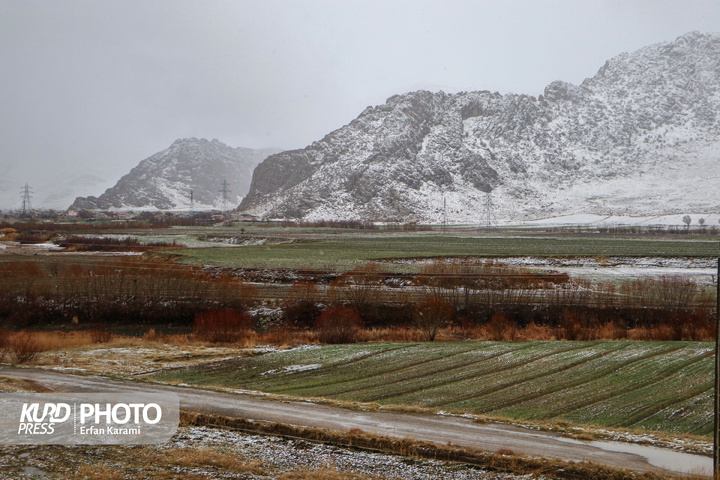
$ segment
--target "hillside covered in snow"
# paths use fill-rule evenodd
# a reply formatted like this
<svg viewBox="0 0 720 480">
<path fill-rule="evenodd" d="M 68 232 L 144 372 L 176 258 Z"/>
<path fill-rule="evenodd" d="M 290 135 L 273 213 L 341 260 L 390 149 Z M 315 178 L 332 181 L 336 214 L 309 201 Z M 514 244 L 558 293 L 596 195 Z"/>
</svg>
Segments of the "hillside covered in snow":
<svg viewBox="0 0 720 480">
<path fill-rule="evenodd" d="M 227 182 L 226 208 L 234 208 L 248 190 L 253 169 L 263 159 L 278 150 L 267 149 L 255 150 L 244 148 L 232 148 L 217 140 L 189 138 L 175 141 L 170 147 L 142 161 L 111 188 L 98 197 L 78 197 L 70 208 L 74 210 L 89 209 L 130 209 L 147 210 L 190 209 L 190 194 L 192 189 L 194 209 L 223 208 L 223 181 Z"/>
<path fill-rule="evenodd" d="M 667 43 L 652 45 L 632 53 L 624 53 L 606 62 L 594 76 L 577 85 L 559 81 L 551 83 L 540 97 L 484 91 L 450 94 L 421 91 L 390 97 L 385 104 L 365 109 L 355 120 L 304 149 L 274 154 L 258 165 L 240 211 L 270 218 L 408 220 L 482 223 L 489 215 L 498 220 L 525 220 L 575 214 L 651 216 L 684 212 L 719 212 L 720 201 L 714 193 L 720 181 L 720 35 L 693 32 Z"/>
</svg>

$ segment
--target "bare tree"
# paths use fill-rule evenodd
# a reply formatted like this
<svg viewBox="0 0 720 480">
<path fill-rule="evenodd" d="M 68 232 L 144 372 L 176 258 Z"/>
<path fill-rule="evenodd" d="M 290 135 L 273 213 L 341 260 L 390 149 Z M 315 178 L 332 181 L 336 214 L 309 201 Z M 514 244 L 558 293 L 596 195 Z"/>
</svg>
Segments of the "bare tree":
<svg viewBox="0 0 720 480">
<path fill-rule="evenodd" d="M 439 330 L 449 325 L 453 317 L 454 311 L 451 305 L 439 298 L 433 297 L 422 299 L 416 306 L 414 316 L 414 322 L 416 327 L 421 331 L 424 338 L 428 341 L 433 341 L 438 334 Z"/>
<path fill-rule="evenodd" d="M 692 220 L 691 217 L 688 215 L 684 215 L 682 219 L 683 223 L 687 224 L 686 225 L 686 230 L 687 228 L 688 230 Z"/>
</svg>

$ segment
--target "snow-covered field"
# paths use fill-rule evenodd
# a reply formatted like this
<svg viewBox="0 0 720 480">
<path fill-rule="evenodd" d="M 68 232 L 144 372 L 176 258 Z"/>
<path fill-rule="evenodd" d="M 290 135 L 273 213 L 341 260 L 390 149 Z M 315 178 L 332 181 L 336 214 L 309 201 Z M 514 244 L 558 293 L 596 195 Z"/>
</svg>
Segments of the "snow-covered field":
<svg viewBox="0 0 720 480">
<path fill-rule="evenodd" d="M 602 215 L 590 214 L 575 214 L 515 223 L 516 225 L 529 226 L 592 226 L 607 227 L 630 226 L 660 226 L 664 227 L 671 226 L 684 227 L 688 225 L 682 220 L 687 216 L 691 217 L 690 227 L 694 229 L 701 228 L 700 220 L 703 219 L 703 225 L 707 228 L 720 225 L 720 214 L 705 212 L 689 212 L 669 215 L 645 216 Z"/>
<path fill-rule="evenodd" d="M 717 272 L 717 260 L 702 258 L 671 258 L 649 257 L 640 258 L 624 257 L 592 258 L 588 257 L 568 258 L 518 257 L 512 258 L 497 259 L 498 263 L 511 266 L 532 267 L 567 273 L 574 278 L 581 278 L 602 282 L 636 278 L 656 278 L 668 276 L 678 276 L 688 278 L 701 285 L 710 285 L 714 283 Z"/>
</svg>

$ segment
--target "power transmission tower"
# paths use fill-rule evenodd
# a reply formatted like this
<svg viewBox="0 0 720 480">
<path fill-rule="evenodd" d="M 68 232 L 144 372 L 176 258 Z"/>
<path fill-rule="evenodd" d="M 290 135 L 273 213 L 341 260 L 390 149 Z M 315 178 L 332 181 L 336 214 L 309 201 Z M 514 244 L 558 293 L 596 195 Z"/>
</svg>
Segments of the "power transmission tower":
<svg viewBox="0 0 720 480">
<path fill-rule="evenodd" d="M 228 190 L 228 185 L 226 180 L 223 180 L 222 187 L 222 189 L 218 191 L 223 194 L 222 195 L 222 211 L 226 211 L 227 209 L 227 203 L 229 199 L 228 195 L 230 192 L 229 188 Z"/>
<path fill-rule="evenodd" d="M 443 233 L 446 233 L 447 229 L 447 218 L 446 199 L 443 193 Z"/>
<path fill-rule="evenodd" d="M 495 207 L 492 200 L 492 196 L 490 192 L 487 192 L 485 198 L 484 209 L 484 213 L 483 217 L 485 222 L 485 226 L 488 228 L 492 226 L 497 224 L 494 211 Z"/>
<path fill-rule="evenodd" d="M 27 183 L 21 188 L 22 206 L 21 208 L 23 216 L 27 214 L 32 211 L 32 205 L 31 201 L 32 195 L 32 190 Z"/>
</svg>

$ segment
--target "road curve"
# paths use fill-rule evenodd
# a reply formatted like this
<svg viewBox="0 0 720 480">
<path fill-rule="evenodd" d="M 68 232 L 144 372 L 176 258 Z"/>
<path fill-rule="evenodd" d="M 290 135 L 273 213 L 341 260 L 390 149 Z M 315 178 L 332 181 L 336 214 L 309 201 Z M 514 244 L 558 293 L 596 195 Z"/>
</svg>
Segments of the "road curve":
<svg viewBox="0 0 720 480">
<path fill-rule="evenodd" d="M 503 424 L 478 424 L 469 419 L 445 416 L 405 414 L 382 412 L 359 412 L 341 408 L 302 402 L 278 401 L 250 395 L 221 393 L 192 388 L 133 381 L 120 381 L 98 376 L 75 375 L 49 370 L 0 366 L 0 376 L 33 381 L 55 391 L 72 392 L 136 392 L 140 393 L 173 392 L 179 395 L 181 407 L 190 410 L 307 427 L 343 430 L 358 428 L 368 433 L 474 448 L 492 452 L 502 449 L 509 449 L 517 454 L 555 458 L 571 461 L 587 461 L 612 467 L 660 473 L 668 472 L 652 465 L 643 456 L 609 451 L 567 439 L 555 434 L 530 430 Z"/>
</svg>

